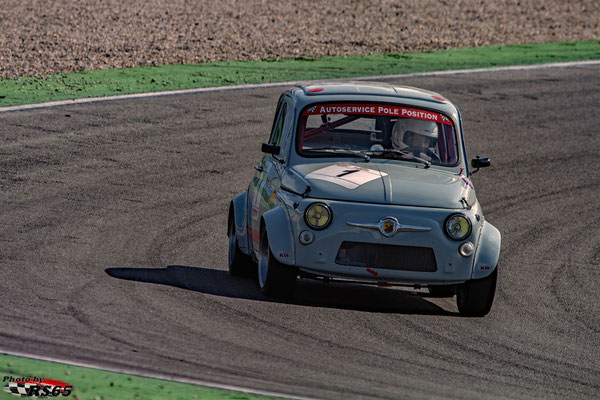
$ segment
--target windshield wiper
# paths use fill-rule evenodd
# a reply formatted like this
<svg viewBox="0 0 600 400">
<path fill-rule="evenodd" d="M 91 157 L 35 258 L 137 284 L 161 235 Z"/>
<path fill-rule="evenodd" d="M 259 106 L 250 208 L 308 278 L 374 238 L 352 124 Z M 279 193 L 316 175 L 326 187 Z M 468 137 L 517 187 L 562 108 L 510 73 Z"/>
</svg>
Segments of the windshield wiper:
<svg viewBox="0 0 600 400">
<path fill-rule="evenodd" d="M 352 155 L 357 156 L 363 158 L 366 162 L 370 161 L 370 156 L 361 151 L 357 150 L 348 149 L 333 147 L 321 147 L 323 148 L 318 148 L 304 149 L 301 151 L 306 152 L 328 152 L 332 151 L 336 153 L 343 154 Z"/>
<path fill-rule="evenodd" d="M 398 154 L 402 156 L 405 156 L 411 159 L 422 163 L 425 164 L 425 168 L 429 168 L 431 166 L 431 162 L 421 158 L 413 155 L 408 152 L 396 149 L 384 149 L 384 153 L 390 153 Z"/>
</svg>

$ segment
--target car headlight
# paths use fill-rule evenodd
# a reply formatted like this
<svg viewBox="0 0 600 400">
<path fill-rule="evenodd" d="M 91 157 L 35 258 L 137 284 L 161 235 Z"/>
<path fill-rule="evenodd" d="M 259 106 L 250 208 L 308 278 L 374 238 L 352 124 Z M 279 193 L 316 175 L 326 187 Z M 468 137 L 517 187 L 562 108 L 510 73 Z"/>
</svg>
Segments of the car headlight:
<svg viewBox="0 0 600 400">
<path fill-rule="evenodd" d="M 470 221 L 467 217 L 462 214 L 452 214 L 446 219 L 445 224 L 445 229 L 450 238 L 454 240 L 463 240 L 469 236 L 471 232 L 472 226 Z"/>
<path fill-rule="evenodd" d="M 308 226 L 316 230 L 320 230 L 326 228 L 330 223 L 332 219 L 332 213 L 330 209 L 326 204 L 322 203 L 313 203 L 306 209 L 305 214 L 305 221 Z"/>
</svg>

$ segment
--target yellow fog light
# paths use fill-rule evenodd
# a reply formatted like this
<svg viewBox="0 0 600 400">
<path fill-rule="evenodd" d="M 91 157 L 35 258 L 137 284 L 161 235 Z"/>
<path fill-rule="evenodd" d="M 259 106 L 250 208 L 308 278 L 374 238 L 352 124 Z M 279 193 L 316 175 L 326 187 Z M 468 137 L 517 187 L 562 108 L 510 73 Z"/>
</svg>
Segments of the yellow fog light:
<svg viewBox="0 0 600 400">
<path fill-rule="evenodd" d="M 322 203 L 313 203 L 306 209 L 305 214 L 305 221 L 309 227 L 316 230 L 320 230 L 326 228 L 332 220 L 332 214 L 330 208 L 326 204 Z"/>
<path fill-rule="evenodd" d="M 454 240 L 463 240 L 469 236 L 471 232 L 471 221 L 462 214 L 452 214 L 446 219 L 445 224 L 445 229 L 450 238 Z"/>
</svg>

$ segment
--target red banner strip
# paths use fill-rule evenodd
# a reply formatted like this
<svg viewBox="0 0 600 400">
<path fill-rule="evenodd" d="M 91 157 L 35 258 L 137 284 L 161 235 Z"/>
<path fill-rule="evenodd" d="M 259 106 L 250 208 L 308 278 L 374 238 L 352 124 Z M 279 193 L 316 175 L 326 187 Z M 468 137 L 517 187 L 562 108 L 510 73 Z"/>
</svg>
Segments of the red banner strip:
<svg viewBox="0 0 600 400">
<path fill-rule="evenodd" d="M 341 114 L 376 115 L 409 118 L 431 121 L 448 125 L 453 125 L 450 119 L 444 115 L 436 112 L 402 106 L 379 104 L 355 104 L 343 103 L 339 104 L 323 104 L 309 107 L 304 111 L 303 115 Z"/>
</svg>

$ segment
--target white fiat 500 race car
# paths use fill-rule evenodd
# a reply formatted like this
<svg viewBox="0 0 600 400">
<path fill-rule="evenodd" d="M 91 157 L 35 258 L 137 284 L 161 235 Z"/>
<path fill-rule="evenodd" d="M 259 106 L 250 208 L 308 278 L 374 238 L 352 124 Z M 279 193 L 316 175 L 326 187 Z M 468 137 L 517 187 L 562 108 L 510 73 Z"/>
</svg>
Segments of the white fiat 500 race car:
<svg viewBox="0 0 600 400">
<path fill-rule="evenodd" d="M 491 165 L 489 159 L 476 157 L 468 166 L 463 138 L 460 112 L 456 106 L 436 93 L 410 87 L 401 87 L 378 83 L 347 82 L 293 87 L 282 94 L 278 102 L 269 142 L 262 144 L 263 157 L 247 190 L 233 198 L 230 205 L 228 223 L 229 251 L 229 270 L 233 275 L 246 273 L 258 262 L 258 285 L 266 295 L 277 297 L 292 296 L 298 277 L 377 284 L 427 287 L 433 296 L 456 296 L 459 313 L 470 316 L 483 316 L 489 312 L 494 298 L 501 239 L 499 231 L 485 220 L 470 177 L 470 167 L 477 169 Z"/>
</svg>

